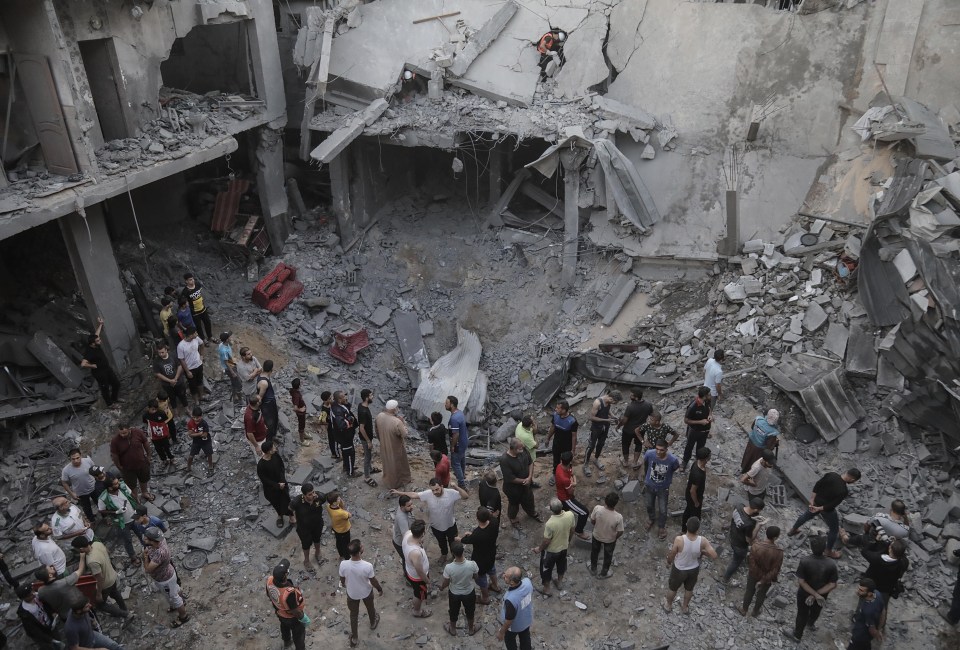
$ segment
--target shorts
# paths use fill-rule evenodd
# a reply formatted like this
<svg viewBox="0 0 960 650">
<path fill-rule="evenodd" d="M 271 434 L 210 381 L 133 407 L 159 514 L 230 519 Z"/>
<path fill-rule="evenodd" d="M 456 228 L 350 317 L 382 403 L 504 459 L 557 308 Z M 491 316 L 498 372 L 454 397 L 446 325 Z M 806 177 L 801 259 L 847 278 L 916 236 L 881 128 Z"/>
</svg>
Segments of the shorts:
<svg viewBox="0 0 960 650">
<path fill-rule="evenodd" d="M 170 609 L 178 609 L 184 605 L 184 601 L 181 595 L 181 592 L 176 572 L 175 570 L 171 578 L 163 582 L 157 581 L 157 586 L 159 590 L 164 592 L 167 598 Z"/>
<path fill-rule="evenodd" d="M 309 550 L 312 545 L 319 544 L 321 541 L 322 534 L 324 529 L 321 525 L 319 528 L 303 528 L 297 527 L 296 532 L 301 542 L 302 550 Z"/>
<path fill-rule="evenodd" d="M 476 580 L 477 585 L 482 589 L 488 588 L 489 582 L 489 577 L 496 577 L 496 567 L 495 565 L 485 572 L 481 570 L 478 574 Z"/>
<path fill-rule="evenodd" d="M 213 454 L 213 450 L 212 439 L 207 435 L 206 441 L 201 438 L 192 438 L 191 446 L 189 456 L 193 457 L 197 456 L 201 451 L 209 458 L 211 458 Z"/>
<path fill-rule="evenodd" d="M 188 377 L 187 383 L 191 391 L 195 392 L 203 389 L 203 364 L 194 369 L 191 369 L 192 378 Z"/>
<path fill-rule="evenodd" d="M 141 468 L 126 468 L 121 471 L 121 476 L 125 484 L 132 489 L 136 488 L 138 483 L 143 484 L 148 483 L 151 477 L 149 464 L 145 467 Z"/>
<path fill-rule="evenodd" d="M 698 579 L 700 567 L 688 570 L 682 570 L 678 569 L 672 564 L 668 584 L 669 591 L 674 592 L 678 590 L 681 585 L 684 587 L 685 591 L 693 591 Z"/>
<path fill-rule="evenodd" d="M 421 601 L 425 601 L 428 593 L 428 588 L 426 583 L 421 580 L 412 578 L 408 575 L 406 575 L 407 582 L 411 585 L 413 592 L 413 597 Z"/>
</svg>

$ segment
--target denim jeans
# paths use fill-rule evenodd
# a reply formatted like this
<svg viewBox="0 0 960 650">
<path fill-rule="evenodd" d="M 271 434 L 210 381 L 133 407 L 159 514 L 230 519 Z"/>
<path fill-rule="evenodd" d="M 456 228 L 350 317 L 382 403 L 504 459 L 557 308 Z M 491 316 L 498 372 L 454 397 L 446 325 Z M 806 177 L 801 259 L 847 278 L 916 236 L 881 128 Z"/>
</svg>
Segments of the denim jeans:
<svg viewBox="0 0 960 650">
<path fill-rule="evenodd" d="M 609 543 L 601 542 L 595 538 L 591 542 L 590 568 L 596 570 L 600 552 L 602 547 L 603 553 L 603 561 L 600 575 L 606 575 L 609 571 L 612 561 L 613 552 L 616 546 L 616 541 Z"/>
<path fill-rule="evenodd" d="M 792 529 L 799 529 L 802 525 L 818 516 L 820 516 L 828 526 L 827 543 L 827 552 L 835 548 L 839 535 L 839 517 L 836 510 L 825 510 L 818 513 L 811 513 L 808 508 L 797 519 L 793 525 Z"/>
<path fill-rule="evenodd" d="M 453 471 L 459 486 L 464 487 L 466 484 L 465 474 L 466 454 L 468 445 L 467 441 L 462 440 L 458 442 L 457 449 L 453 450 L 450 458 Z"/>
<path fill-rule="evenodd" d="M 108 650 L 124 650 L 123 646 L 115 642 L 108 637 L 98 632 L 93 632 L 92 636 L 93 646 L 96 648 L 105 648 Z"/>
<path fill-rule="evenodd" d="M 733 554 L 730 562 L 724 574 L 723 578 L 724 582 L 728 581 L 741 565 L 747 557 L 749 550 L 748 548 L 739 548 L 735 546 L 730 546 Z"/>
<path fill-rule="evenodd" d="M 657 523 L 659 528 L 665 528 L 667 512 L 669 492 L 669 488 L 664 488 L 659 490 L 655 490 L 647 486 L 645 494 L 646 507 L 648 516 L 651 522 L 656 517 Z M 656 512 L 659 505 L 659 513 Z"/>
</svg>

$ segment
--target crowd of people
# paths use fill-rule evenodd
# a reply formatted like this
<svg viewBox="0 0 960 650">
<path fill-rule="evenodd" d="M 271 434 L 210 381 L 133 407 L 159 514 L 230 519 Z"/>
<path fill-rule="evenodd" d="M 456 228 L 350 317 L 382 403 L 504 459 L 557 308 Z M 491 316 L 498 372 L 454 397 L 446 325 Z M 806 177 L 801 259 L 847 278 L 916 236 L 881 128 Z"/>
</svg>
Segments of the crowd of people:
<svg viewBox="0 0 960 650">
<path fill-rule="evenodd" d="M 444 631 L 456 637 L 462 611 L 467 635 L 478 634 L 477 608 L 493 603 L 491 593 L 499 594 L 497 638 L 510 650 L 531 648 L 535 592 L 547 599 L 563 587 L 574 536 L 589 544 L 589 573 L 600 581 L 612 577 L 616 547 L 628 524 L 618 509 L 621 493 L 611 490 L 591 509 L 578 498 L 577 461 L 583 477 L 606 468 L 601 458 L 610 429 L 621 429 L 621 469 L 642 481 L 647 533 L 666 541 L 670 491 L 677 476 L 686 474 L 680 528 L 664 558 L 670 571 L 661 606 L 669 614 L 680 596 L 680 612 L 689 614 L 704 557 L 717 560 L 717 545 L 700 534 L 716 405 L 723 397 L 722 350 L 706 366 L 704 385 L 697 389 L 684 412 L 686 439 L 679 457 L 670 451 L 681 436 L 635 388 L 621 416 L 612 414 L 624 396 L 615 390 L 594 399 L 588 417 L 589 434 L 583 456 L 578 455 L 579 422 L 564 399 L 556 403 L 543 437 L 535 414 L 524 415 L 499 460 L 500 477 L 490 469 L 474 482 L 467 478 L 468 425 L 456 395 L 445 398 L 446 415 L 432 412 L 424 452 L 433 460 L 434 474 L 423 491 L 404 491 L 414 482 L 407 451 L 410 431 L 395 399 L 373 417 L 374 391 L 362 389 L 355 407 L 345 390 L 323 391 L 316 425 L 330 455 L 341 462 L 344 479 L 359 478 L 377 488 L 376 474 L 397 500 L 391 537 L 411 599 L 410 614 L 417 618 L 429 618 L 431 586 L 449 594 Z M 167 522 L 148 513 L 153 452 L 168 471 L 177 468 L 178 416 L 190 414 L 185 433 L 190 445 L 186 470 L 201 452 L 211 473 L 215 468 L 211 428 L 203 416 L 203 354 L 213 335 L 201 285 L 188 273 L 182 293 L 168 291 L 160 318 L 171 341 L 158 343 L 153 367 L 160 391 L 144 405 L 142 430 L 121 417 L 110 444 L 111 470 L 97 466 L 74 447 L 60 476 L 64 494 L 53 498 L 54 515 L 34 527 L 33 552 L 40 565 L 33 584 L 18 585 L 0 559 L 0 569 L 21 600 L 17 613 L 26 635 L 42 648 L 123 648 L 103 633 L 97 615 L 134 619 L 121 594 L 111 554 L 94 532 L 92 522 L 102 516 L 116 531 L 130 566 L 141 566 L 166 597 L 173 628 L 191 620 L 166 538 Z M 352 535 L 352 514 L 339 491 L 321 494 L 308 482 L 293 491 L 279 447 L 283 444 L 273 360 L 259 361 L 246 346 L 235 353 L 230 331 L 219 335 L 217 357 L 235 403 L 244 405 L 243 430 L 264 495 L 276 513 L 278 529 L 290 521 L 302 545 L 304 570 L 315 572 L 322 562 L 321 543 L 327 521 L 333 532 L 340 584 L 346 593 L 351 646 L 357 645 L 361 601 L 373 631 L 381 622 L 373 594 L 384 595 L 373 565 L 364 558 L 364 542 Z M 823 474 L 786 536 L 796 536 L 807 522 L 819 517 L 827 526 L 827 535 L 809 537 L 810 554 L 793 567 L 797 579 L 795 624 L 782 633 L 797 643 L 814 626 L 837 584 L 841 545 L 858 549 L 869 566 L 860 579 L 848 650 L 864 650 L 882 638 L 890 606 L 903 590 L 902 578 L 909 567 L 904 540 L 911 524 L 905 502 L 894 499 L 888 512 L 876 513 L 856 536 L 840 530 L 837 508 L 862 474 L 852 468 Z M 762 517 L 780 435 L 776 409 L 755 418 L 738 472 L 743 495 L 731 513 L 727 534 L 731 558 L 718 580 L 727 586 L 746 562 L 746 583 L 738 613 L 758 617 L 770 588 L 785 568 L 780 529 Z M 292 582 L 289 560 L 283 559 L 266 579 L 266 593 L 278 619 L 284 645 L 304 650 L 309 615 L 302 591 Z M 520 511 L 543 530 L 539 543 L 530 550 L 539 558 L 534 583 L 517 560 L 501 572 L 497 567 L 504 496 L 508 525 L 521 528 Z M 85 360 L 109 404 L 116 400 L 118 384 L 99 348 L 100 321 Z M 299 379 L 289 385 L 290 403 L 297 422 L 296 441 L 307 448 L 313 442 Z M 549 448 L 546 509 L 537 506 L 537 455 L 541 447 Z M 456 515 L 458 502 L 477 498 L 475 516 L 460 529 Z M 433 573 L 425 545 L 428 525 L 441 553 Z M 960 586 L 956 587 L 951 610 L 940 612 L 953 624 L 960 618 Z M 65 544 L 77 555 L 77 570 L 69 572 Z M 426 506 L 427 520 L 413 516 L 415 500 Z M 373 465 L 376 438 L 382 469 Z M 85 595 L 77 584 L 89 584 L 93 597 Z M 359 436 L 363 465 L 356 459 Z"/>
</svg>

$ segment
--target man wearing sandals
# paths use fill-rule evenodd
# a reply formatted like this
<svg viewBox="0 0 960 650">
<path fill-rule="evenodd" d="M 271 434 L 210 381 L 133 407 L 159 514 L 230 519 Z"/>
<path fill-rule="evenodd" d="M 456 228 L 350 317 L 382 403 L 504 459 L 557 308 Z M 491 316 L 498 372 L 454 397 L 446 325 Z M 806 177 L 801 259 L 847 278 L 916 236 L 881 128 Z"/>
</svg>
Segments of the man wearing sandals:
<svg viewBox="0 0 960 650">
<path fill-rule="evenodd" d="M 674 474 L 680 466 L 679 460 L 668 452 L 668 443 L 662 439 L 655 442 L 655 449 L 648 450 L 643 457 L 645 469 L 645 496 L 647 513 L 649 518 L 647 530 L 651 529 L 655 523 L 659 524 L 659 539 L 666 539 L 666 532 L 665 528 L 669 496 L 669 490 Z M 656 512 L 659 505 L 659 514 Z"/>
<path fill-rule="evenodd" d="M 358 629 L 359 607 L 362 600 L 367 611 L 370 623 L 370 629 L 375 630 L 380 621 L 380 616 L 375 610 L 373 589 L 376 588 L 379 596 L 383 597 L 383 590 L 375 576 L 373 564 L 361 559 L 364 548 L 360 539 L 355 539 L 350 542 L 348 549 L 351 558 L 342 561 L 339 566 L 340 586 L 346 589 L 351 631 L 349 642 L 351 647 L 356 647 L 358 643 Z"/>
<path fill-rule="evenodd" d="M 472 560 L 464 560 L 464 544 L 455 541 L 451 546 L 454 560 L 443 568 L 443 579 L 440 590 L 449 588 L 448 598 L 449 622 L 444 624 L 444 628 L 452 637 L 457 635 L 456 629 L 459 618 L 461 605 L 466 617 L 468 634 L 473 635 L 479 630 L 474 623 L 476 604 L 476 591 L 474 585 L 479 573 L 478 564 Z"/>
<path fill-rule="evenodd" d="M 151 453 L 148 439 L 144 431 L 137 429 L 133 429 L 125 422 L 121 421 L 117 424 L 118 432 L 111 441 L 110 446 L 111 459 L 129 488 L 135 501 L 140 500 L 137 487 L 139 482 L 139 491 L 145 501 L 154 501 L 154 496 L 149 491 Z"/>
<path fill-rule="evenodd" d="M 143 552 L 143 559 L 145 571 L 151 576 L 156 583 L 158 588 L 166 594 L 169 606 L 168 612 L 177 612 L 177 619 L 173 622 L 173 627 L 179 627 L 190 620 L 190 616 L 186 612 L 185 601 L 179 585 L 176 571 L 172 563 L 170 550 L 161 531 L 155 527 L 149 527 L 144 534 L 144 538 L 147 545 Z"/>
<path fill-rule="evenodd" d="M 404 534 L 402 542 L 402 552 L 404 559 L 404 570 L 406 579 L 413 591 L 413 617 L 418 618 L 426 618 L 432 615 L 432 611 L 423 606 L 429 590 L 429 560 L 423 546 L 423 540 L 426 530 L 426 523 L 420 519 L 415 519 L 410 525 L 409 530 Z"/>
<path fill-rule="evenodd" d="M 623 397 L 619 391 L 613 391 L 594 400 L 589 418 L 591 425 L 589 440 L 586 450 L 583 471 L 585 476 L 591 476 L 591 471 L 589 467 L 591 454 L 595 452 L 594 464 L 597 469 L 603 471 L 604 465 L 600 463 L 599 458 L 607 438 L 610 426 L 618 423 L 619 419 L 611 416 L 610 410 L 612 405 L 621 401 Z"/>
<path fill-rule="evenodd" d="M 306 633 L 305 622 L 310 623 L 304 612 L 304 601 L 302 591 L 294 585 L 288 578 L 289 560 L 284 559 L 272 570 L 272 575 L 267 578 L 266 590 L 280 622 L 281 635 L 284 649 L 294 644 L 295 650 L 305 650 L 305 637 Z"/>
<path fill-rule="evenodd" d="M 567 567 L 567 554 L 570 542 L 574 534 L 575 520 L 573 512 L 564 510 L 563 505 L 559 499 L 555 498 L 548 504 L 553 516 L 545 523 L 542 542 L 531 550 L 540 555 L 540 575 L 543 585 L 539 592 L 548 598 L 550 594 L 551 581 L 558 589 L 562 589 L 562 583 Z M 553 570 L 555 566 L 557 570 L 557 580 L 552 580 Z"/>
</svg>

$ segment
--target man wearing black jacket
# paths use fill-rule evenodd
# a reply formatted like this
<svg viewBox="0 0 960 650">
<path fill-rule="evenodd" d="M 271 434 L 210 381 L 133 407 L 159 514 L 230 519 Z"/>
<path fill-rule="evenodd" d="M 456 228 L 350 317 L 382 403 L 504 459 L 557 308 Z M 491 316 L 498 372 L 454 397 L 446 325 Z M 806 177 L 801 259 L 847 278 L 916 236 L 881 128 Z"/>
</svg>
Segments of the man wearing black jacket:
<svg viewBox="0 0 960 650">
<path fill-rule="evenodd" d="M 19 586 L 16 592 L 21 601 L 16 613 L 22 625 L 27 637 L 34 641 L 41 650 L 51 650 L 56 647 L 60 640 L 58 636 L 54 631 L 54 619 L 55 611 L 40 600 L 30 583 Z"/>
<path fill-rule="evenodd" d="M 897 585 L 909 567 L 909 560 L 905 557 L 906 545 L 902 540 L 893 540 L 885 551 L 874 551 L 864 547 L 861 551 L 861 555 L 868 561 L 869 565 L 863 576 L 872 579 L 876 585 L 876 590 L 880 592 L 883 597 L 884 606 L 880 621 L 881 631 L 885 626 L 891 596 L 895 593 L 899 596 Z"/>
<path fill-rule="evenodd" d="M 346 393 L 342 391 L 336 391 L 333 396 L 333 403 L 331 407 L 331 425 L 335 432 L 335 436 L 340 449 L 343 465 L 343 470 L 346 477 L 352 477 L 357 475 L 355 467 L 355 453 L 354 442 L 358 424 L 358 420 L 351 410 Z"/>
<path fill-rule="evenodd" d="M 799 528 L 804 524 L 819 515 L 828 526 L 826 556 L 835 559 L 840 558 L 840 553 L 834 550 L 839 537 L 839 517 L 835 509 L 849 495 L 848 486 L 861 478 L 861 472 L 856 468 L 850 468 L 842 476 L 834 472 L 827 472 L 814 486 L 807 510 L 799 516 L 788 533 L 791 538 L 799 533 Z"/>
<path fill-rule="evenodd" d="M 296 519 L 289 511 L 290 503 L 289 488 L 285 474 L 285 467 L 282 457 L 276 452 L 273 440 L 267 439 L 261 445 L 262 456 L 257 465 L 257 474 L 262 484 L 265 497 L 275 510 L 278 517 L 276 524 L 277 528 L 282 528 L 284 524 L 284 516 L 290 515 L 290 523 L 295 525 Z"/>
</svg>

